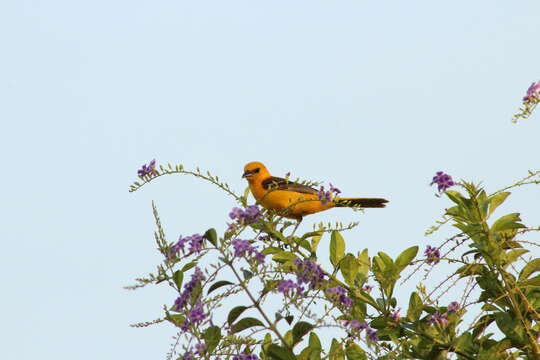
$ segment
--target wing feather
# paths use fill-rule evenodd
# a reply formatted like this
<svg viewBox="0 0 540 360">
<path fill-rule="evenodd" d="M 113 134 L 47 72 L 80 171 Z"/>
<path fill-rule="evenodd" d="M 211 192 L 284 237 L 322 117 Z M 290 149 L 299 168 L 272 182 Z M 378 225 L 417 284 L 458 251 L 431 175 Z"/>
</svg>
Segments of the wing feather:
<svg viewBox="0 0 540 360">
<path fill-rule="evenodd" d="M 263 188 L 267 190 L 281 190 L 292 191 L 300 193 L 311 194 L 317 194 L 318 192 L 317 190 L 312 188 L 308 186 L 293 182 L 283 178 L 277 177 L 270 177 L 266 179 L 262 182 Z"/>
</svg>

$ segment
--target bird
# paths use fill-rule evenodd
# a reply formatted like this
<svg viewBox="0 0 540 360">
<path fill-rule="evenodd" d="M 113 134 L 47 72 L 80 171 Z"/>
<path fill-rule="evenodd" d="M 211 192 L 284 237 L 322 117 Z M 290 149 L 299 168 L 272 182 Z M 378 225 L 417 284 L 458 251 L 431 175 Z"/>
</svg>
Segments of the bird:
<svg viewBox="0 0 540 360">
<path fill-rule="evenodd" d="M 327 210 L 336 207 L 384 208 L 388 200 L 381 198 L 339 198 L 327 199 L 330 201 L 321 200 L 319 191 L 309 186 L 290 181 L 286 178 L 275 177 L 271 175 L 264 164 L 258 161 L 254 161 L 246 164 L 244 168 L 243 178 L 247 179 L 251 193 L 259 204 L 263 207 L 287 218 L 297 220 L 299 225 L 304 216 Z"/>
</svg>

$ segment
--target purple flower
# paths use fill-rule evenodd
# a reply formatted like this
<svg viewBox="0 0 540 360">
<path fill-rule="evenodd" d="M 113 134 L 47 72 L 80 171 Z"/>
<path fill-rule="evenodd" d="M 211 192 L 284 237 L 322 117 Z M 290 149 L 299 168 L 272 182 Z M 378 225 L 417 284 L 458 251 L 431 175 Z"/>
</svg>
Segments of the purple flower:
<svg viewBox="0 0 540 360">
<path fill-rule="evenodd" d="M 537 82 L 533 82 L 528 89 L 526 95 L 523 99 L 523 103 L 524 101 L 525 103 L 534 101 L 537 96 L 539 95 L 540 91 L 540 81 Z"/>
<path fill-rule="evenodd" d="M 190 351 L 189 349 L 186 353 L 185 352 L 181 359 L 184 360 L 193 360 L 195 359 L 192 351 L 190 347 Z"/>
<path fill-rule="evenodd" d="M 461 307 L 459 303 L 455 301 L 453 301 L 448 305 L 447 310 L 448 313 L 453 313 L 459 311 Z"/>
<path fill-rule="evenodd" d="M 427 263 L 430 264 L 437 264 L 440 260 L 440 253 L 439 249 L 432 247 L 429 245 L 428 245 L 424 253 L 424 254 L 427 258 Z"/>
<path fill-rule="evenodd" d="M 233 357 L 233 360 L 259 360 L 258 356 L 254 354 L 248 354 L 244 352 L 243 353 Z"/>
<path fill-rule="evenodd" d="M 248 225 L 257 222 L 262 217 L 262 213 L 257 205 L 250 205 L 244 210 L 237 207 L 233 208 L 229 214 L 229 216 L 232 220 L 236 220 L 236 223 L 233 224 L 229 224 L 229 227 L 228 231 L 234 230 L 237 225 Z"/>
<path fill-rule="evenodd" d="M 432 325 L 436 324 L 440 324 L 442 326 L 447 326 L 448 324 L 447 316 L 446 312 L 445 314 L 434 313 L 428 320 L 428 324 Z"/>
<path fill-rule="evenodd" d="M 399 322 L 401 318 L 400 314 L 399 314 L 401 309 L 399 308 L 393 312 L 392 313 L 390 316 L 390 317 L 394 323 L 398 323 Z"/>
<path fill-rule="evenodd" d="M 371 285 L 366 284 L 366 285 L 363 286 L 362 290 L 365 292 L 370 293 L 373 288 Z"/>
<path fill-rule="evenodd" d="M 248 240 L 235 239 L 231 242 L 234 249 L 234 257 L 244 257 L 246 254 L 254 258 L 258 263 L 264 263 L 265 255 L 259 252 L 256 247 L 252 246 Z"/>
<path fill-rule="evenodd" d="M 199 253 L 203 250 L 202 245 L 204 238 L 198 234 L 194 234 L 194 235 L 183 238 L 180 236 L 178 241 L 171 247 L 170 252 L 167 256 L 167 260 L 171 260 L 176 259 L 178 254 L 180 251 L 184 252 L 185 248 L 185 244 L 189 242 L 190 247 L 189 250 L 188 255 L 194 253 Z"/>
<path fill-rule="evenodd" d="M 173 306 L 173 311 L 181 311 L 187 304 L 190 298 L 193 291 L 205 278 L 202 272 L 199 267 L 196 267 L 194 273 L 193 273 L 189 282 L 185 284 L 182 292 L 179 297 L 175 300 L 175 304 Z"/>
<path fill-rule="evenodd" d="M 309 284 L 310 289 L 319 289 L 323 284 L 325 280 L 325 275 L 323 271 L 318 264 L 308 259 L 303 260 L 295 259 L 294 262 L 297 268 L 296 274 L 297 278 L 297 283 L 300 285 L 305 284 L 303 283 Z"/>
<path fill-rule="evenodd" d="M 288 179 L 290 177 L 291 173 L 292 172 L 288 172 L 285 174 L 285 178 Z"/>
<path fill-rule="evenodd" d="M 144 164 L 142 166 L 137 172 L 139 177 L 142 177 L 146 175 L 150 175 L 155 173 L 156 160 L 154 158 L 148 165 Z"/>
<path fill-rule="evenodd" d="M 277 290 L 282 293 L 288 295 L 289 291 L 296 290 L 297 294 L 301 294 L 304 290 L 304 289 L 305 288 L 291 280 L 282 280 L 278 285 Z"/>
<path fill-rule="evenodd" d="M 452 186 L 456 185 L 455 184 L 450 175 L 446 174 L 442 171 L 438 171 L 435 176 L 434 176 L 430 185 L 437 184 L 438 188 L 439 193 L 440 192 L 444 191 Z"/>
<path fill-rule="evenodd" d="M 190 310 L 188 313 L 188 318 L 187 318 L 191 324 L 197 324 L 201 322 L 206 318 L 206 314 L 204 313 L 203 306 L 201 301 L 198 301 Z"/>
<path fill-rule="evenodd" d="M 369 341 L 379 341 L 378 335 L 377 332 L 368 325 L 367 322 L 361 322 L 357 320 L 347 320 L 343 322 L 345 326 L 353 330 L 360 332 L 364 330 L 366 330 L 366 334 Z"/>
<path fill-rule="evenodd" d="M 369 341 L 373 341 L 374 342 L 379 341 L 378 335 L 376 331 L 373 329 L 369 327 L 366 330 L 367 336 Z"/>
<path fill-rule="evenodd" d="M 324 205 L 331 201 L 331 191 L 326 191 L 324 190 L 324 186 L 321 186 L 319 190 L 317 195 L 320 202 Z"/>
<path fill-rule="evenodd" d="M 338 188 L 334 187 L 330 182 L 330 190 L 328 191 L 335 193 L 336 195 L 341 193 L 341 192 Z"/>
<path fill-rule="evenodd" d="M 195 345 L 195 351 L 201 356 L 203 356 L 206 350 L 206 345 L 202 343 L 200 343 Z"/>
<path fill-rule="evenodd" d="M 352 300 L 346 295 L 346 291 L 343 287 L 339 286 L 335 287 L 326 289 L 327 296 L 328 296 L 330 300 L 339 305 L 342 305 L 346 307 L 346 308 L 350 308 L 352 305 Z"/>
</svg>

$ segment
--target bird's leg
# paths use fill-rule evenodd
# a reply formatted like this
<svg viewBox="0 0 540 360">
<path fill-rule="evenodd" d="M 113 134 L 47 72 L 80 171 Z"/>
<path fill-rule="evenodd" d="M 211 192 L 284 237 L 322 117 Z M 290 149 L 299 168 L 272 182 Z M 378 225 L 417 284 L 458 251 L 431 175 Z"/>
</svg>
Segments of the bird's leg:
<svg viewBox="0 0 540 360">
<path fill-rule="evenodd" d="M 291 236 L 295 236 L 294 235 L 296 231 L 303 219 L 302 217 L 301 217 L 297 219 L 297 223 L 293 230 L 293 233 L 292 231 Z"/>
</svg>

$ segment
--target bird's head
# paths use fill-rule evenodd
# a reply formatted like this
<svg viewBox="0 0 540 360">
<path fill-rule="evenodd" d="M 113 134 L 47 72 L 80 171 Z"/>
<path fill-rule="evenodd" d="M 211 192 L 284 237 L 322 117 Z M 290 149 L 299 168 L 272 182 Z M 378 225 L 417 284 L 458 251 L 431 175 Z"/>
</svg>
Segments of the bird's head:
<svg viewBox="0 0 540 360">
<path fill-rule="evenodd" d="M 258 179 L 263 179 L 269 177 L 270 175 L 268 171 L 264 165 L 260 162 L 251 162 L 247 164 L 246 164 L 244 168 L 244 172 L 242 176 L 242 177 L 247 179 L 250 182 L 256 181 Z"/>
</svg>

